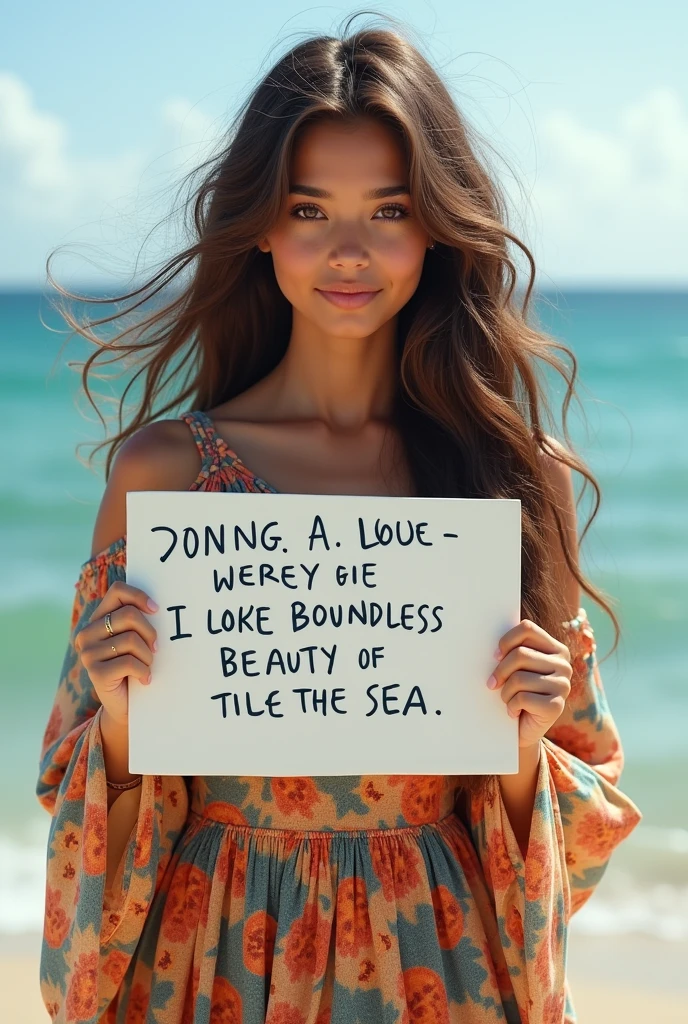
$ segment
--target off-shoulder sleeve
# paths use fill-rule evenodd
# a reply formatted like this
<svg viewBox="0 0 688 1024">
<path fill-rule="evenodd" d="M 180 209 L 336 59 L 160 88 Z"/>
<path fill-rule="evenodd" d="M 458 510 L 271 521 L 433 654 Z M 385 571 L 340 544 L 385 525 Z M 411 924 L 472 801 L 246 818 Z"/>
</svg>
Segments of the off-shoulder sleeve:
<svg viewBox="0 0 688 1024">
<path fill-rule="evenodd" d="M 143 776 L 138 816 L 109 890 L 105 888 L 107 843 L 107 791 L 100 723 L 102 706 L 74 647 L 74 639 L 114 580 L 125 579 L 125 541 L 123 537 L 83 565 L 75 589 L 69 640 L 52 709 L 44 734 L 36 792 L 39 802 L 51 815 L 46 866 L 45 914 L 39 979 L 44 1002 L 53 1021 L 96 1024 L 107 1009 L 113 1010 L 116 994 L 139 938 L 150 905 L 187 817 L 188 795 L 183 776 Z"/>
<path fill-rule="evenodd" d="M 541 741 L 536 791 L 525 863 L 503 803 L 498 776 L 490 777 L 484 789 L 471 795 L 471 833 L 492 895 L 501 945 L 522 1022 L 561 1024 L 574 1019 L 566 978 L 566 951 L 570 915 L 588 899 L 604 873 L 614 848 L 634 829 L 643 816 L 633 802 L 616 787 L 624 761 L 620 741 L 604 693 L 595 656 L 594 633 L 582 607 L 576 619 L 566 624 L 566 641 L 572 653 L 572 686 L 564 713 Z"/>
</svg>

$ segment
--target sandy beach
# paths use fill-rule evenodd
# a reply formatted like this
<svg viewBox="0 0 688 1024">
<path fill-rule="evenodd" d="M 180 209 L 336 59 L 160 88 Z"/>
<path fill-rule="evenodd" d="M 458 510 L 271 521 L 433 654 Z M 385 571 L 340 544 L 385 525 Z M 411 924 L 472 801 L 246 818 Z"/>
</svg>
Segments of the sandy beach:
<svg viewBox="0 0 688 1024">
<path fill-rule="evenodd" d="M 645 936 L 599 937 L 571 934 L 569 957 L 569 975 L 580 1024 L 645 1024 L 648 1019 L 667 1024 L 683 1024 L 686 1019 L 686 1000 L 688 996 L 688 942 L 665 942 Z M 46 1024 L 49 1018 L 42 1004 L 38 986 L 38 950 L 40 941 L 38 935 L 0 936 L 0 1021 L 4 1024 Z"/>
</svg>

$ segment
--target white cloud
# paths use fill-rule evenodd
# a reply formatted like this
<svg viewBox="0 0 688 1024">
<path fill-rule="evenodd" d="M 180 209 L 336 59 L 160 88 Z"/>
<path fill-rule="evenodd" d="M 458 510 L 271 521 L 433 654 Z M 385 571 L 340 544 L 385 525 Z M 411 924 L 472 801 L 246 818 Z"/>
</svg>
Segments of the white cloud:
<svg viewBox="0 0 688 1024">
<path fill-rule="evenodd" d="M 646 279 L 688 279 L 688 262 L 684 241 L 688 228 L 688 114 L 678 95 L 669 89 L 658 88 L 622 109 L 616 122 L 605 131 L 589 127 L 567 111 L 554 112 L 538 120 L 539 173 L 533 187 L 533 204 L 537 211 L 541 238 L 539 261 L 550 274 L 578 272 L 587 279 L 601 273 L 608 277 Z"/>
<path fill-rule="evenodd" d="M 37 109 L 29 89 L 16 75 L 0 71 L 0 179 L 3 206 L 16 218 L 67 225 L 94 215 L 104 201 L 112 199 L 133 185 L 141 172 L 144 156 L 141 152 L 128 151 L 110 156 L 77 157 L 69 154 L 67 126 L 57 116 Z"/>
<path fill-rule="evenodd" d="M 163 104 L 161 112 L 164 123 L 178 135 L 178 148 L 176 158 L 178 162 L 185 163 L 189 160 L 194 161 L 202 159 L 206 149 L 216 144 L 220 129 L 217 123 L 187 99 L 177 97 L 170 99 Z"/>
<path fill-rule="evenodd" d="M 68 124 L 53 113 L 39 109 L 27 85 L 14 74 L 0 71 L 0 205 L 5 243 L 0 259 L 0 282 L 44 281 L 45 256 L 59 244 L 94 247 L 96 264 L 85 263 L 77 254 L 74 274 L 101 277 L 113 272 L 131 269 L 147 230 L 167 214 L 174 195 L 169 191 L 187 171 L 209 156 L 223 128 L 183 97 L 172 98 L 162 105 L 145 146 L 105 154 L 79 155 L 72 150 Z M 61 267 L 62 254 L 52 269 L 62 281 L 73 275 Z"/>
</svg>

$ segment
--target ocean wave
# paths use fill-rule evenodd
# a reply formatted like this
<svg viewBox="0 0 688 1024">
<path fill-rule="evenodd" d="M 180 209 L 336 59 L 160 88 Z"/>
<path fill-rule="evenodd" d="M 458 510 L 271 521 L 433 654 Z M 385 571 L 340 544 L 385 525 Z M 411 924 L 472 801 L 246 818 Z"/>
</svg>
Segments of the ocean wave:
<svg viewBox="0 0 688 1024">
<path fill-rule="evenodd" d="M 633 852 L 617 850 L 593 896 L 571 919 L 571 930 L 581 934 L 608 936 L 631 934 L 641 934 L 668 941 L 680 942 L 688 939 L 688 832 L 678 829 L 656 829 L 651 837 L 640 837 L 638 848 L 656 854 L 646 860 L 633 858 Z"/>
</svg>

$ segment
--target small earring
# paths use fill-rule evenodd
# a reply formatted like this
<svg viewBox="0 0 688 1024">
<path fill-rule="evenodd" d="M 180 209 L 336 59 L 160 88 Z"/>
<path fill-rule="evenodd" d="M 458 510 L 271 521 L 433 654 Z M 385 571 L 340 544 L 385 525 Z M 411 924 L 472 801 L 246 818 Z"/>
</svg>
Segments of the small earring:
<svg viewBox="0 0 688 1024">
<path fill-rule="evenodd" d="M 430 249 L 434 249 L 436 244 L 434 241 L 432 244 L 427 247 Z"/>
</svg>

